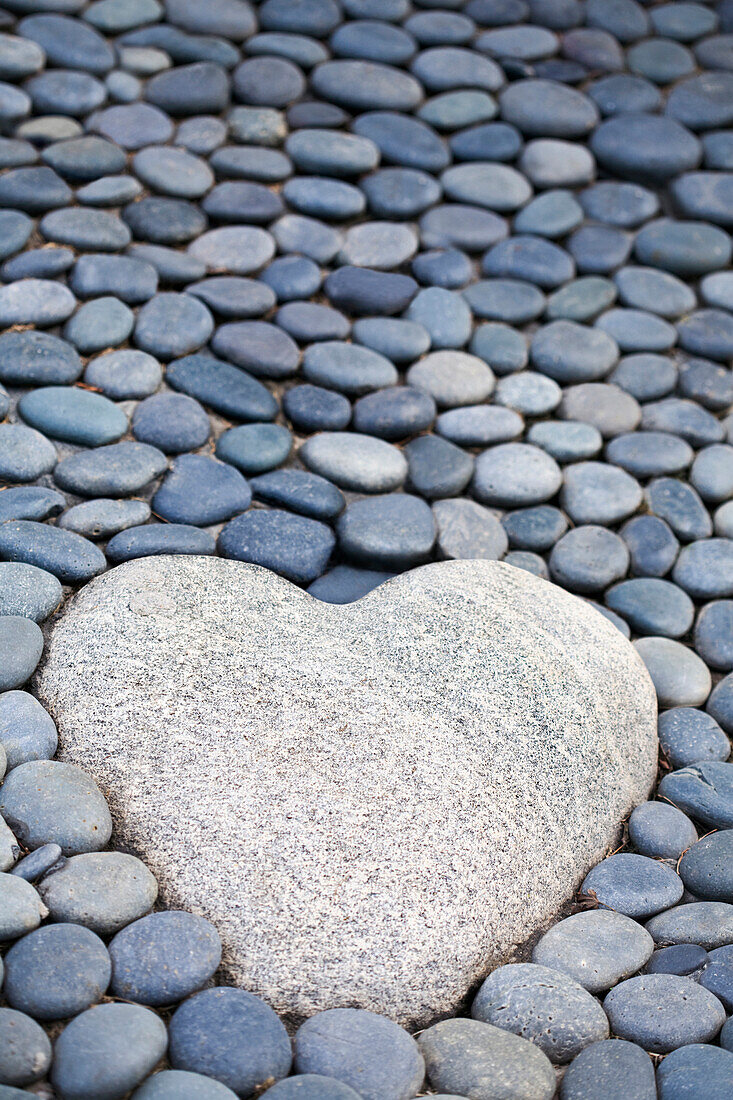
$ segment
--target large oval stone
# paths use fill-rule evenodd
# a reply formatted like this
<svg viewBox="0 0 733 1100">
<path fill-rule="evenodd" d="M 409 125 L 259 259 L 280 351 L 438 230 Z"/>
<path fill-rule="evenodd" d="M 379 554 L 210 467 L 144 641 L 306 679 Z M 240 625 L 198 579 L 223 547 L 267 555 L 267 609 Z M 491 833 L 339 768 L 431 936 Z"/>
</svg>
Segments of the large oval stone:
<svg viewBox="0 0 733 1100">
<path fill-rule="evenodd" d="M 348 607 L 324 604 L 263 568 L 217 558 L 157 557 L 130 561 L 87 584 L 56 618 L 35 687 L 59 726 L 62 758 L 89 769 L 111 802 L 119 843 L 144 859 L 159 879 L 164 902 L 212 919 L 223 937 L 225 978 L 263 997 L 293 1021 L 333 1006 L 357 1005 L 419 1027 L 458 1008 L 471 987 L 537 929 L 543 928 L 615 839 L 622 819 L 650 790 L 656 767 L 656 698 L 644 666 L 620 631 L 581 600 L 516 568 L 487 560 L 432 564 L 395 578 Z"/>
</svg>

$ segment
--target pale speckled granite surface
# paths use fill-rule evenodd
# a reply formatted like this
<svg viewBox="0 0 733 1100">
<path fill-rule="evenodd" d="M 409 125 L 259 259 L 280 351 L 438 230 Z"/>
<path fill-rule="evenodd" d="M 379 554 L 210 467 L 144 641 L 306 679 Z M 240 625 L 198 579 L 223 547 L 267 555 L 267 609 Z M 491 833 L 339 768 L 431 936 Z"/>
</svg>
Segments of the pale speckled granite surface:
<svg viewBox="0 0 733 1100">
<path fill-rule="evenodd" d="M 644 666 L 619 631 L 581 600 L 523 571 L 496 562 L 463 561 L 435 564 L 401 575 L 349 607 L 322 604 L 266 569 L 217 558 L 157 557 L 128 562 L 86 585 L 51 624 L 47 656 L 36 678 L 36 690 L 59 724 L 62 758 L 89 769 L 111 802 L 118 843 L 143 857 L 159 878 L 165 902 L 210 917 L 224 936 L 226 978 L 258 994 L 291 1020 L 337 1005 L 359 1005 L 419 1027 L 455 1009 L 473 984 L 549 920 L 614 840 L 622 818 L 650 789 L 656 768 L 656 698 Z"/>
</svg>

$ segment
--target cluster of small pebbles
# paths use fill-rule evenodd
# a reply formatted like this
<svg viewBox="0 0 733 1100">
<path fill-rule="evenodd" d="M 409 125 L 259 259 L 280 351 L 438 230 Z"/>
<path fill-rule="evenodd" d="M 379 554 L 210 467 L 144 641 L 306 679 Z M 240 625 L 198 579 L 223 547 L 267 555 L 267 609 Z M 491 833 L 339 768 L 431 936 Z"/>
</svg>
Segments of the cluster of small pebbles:
<svg viewBox="0 0 733 1100">
<path fill-rule="evenodd" d="M 437 1094 L 447 1100 L 730 1100 L 733 1089 L 733 831 L 733 415 L 733 2 L 585 0 L 3 0 L 0 12 L 0 767 L 0 976 L 0 1099 L 212 1100 L 265 1094 L 273 1100 L 399 1100 Z M 632 812 L 626 845 L 587 874 L 578 909 L 544 934 L 529 960 L 500 967 L 486 978 L 466 1015 L 438 1022 L 414 1038 L 389 1019 L 347 1006 L 314 1015 L 291 1037 L 271 1008 L 245 990 L 214 985 L 222 947 L 215 927 L 191 913 L 156 910 L 157 882 L 138 858 L 109 848 L 112 824 L 104 796 L 84 770 L 55 760 L 57 728 L 26 686 L 43 652 L 42 624 L 71 590 L 118 562 L 159 553 L 219 555 L 266 566 L 333 604 L 353 601 L 395 573 L 437 558 L 501 558 L 590 600 L 637 646 L 658 691 L 662 777 L 655 798 Z"/>
</svg>

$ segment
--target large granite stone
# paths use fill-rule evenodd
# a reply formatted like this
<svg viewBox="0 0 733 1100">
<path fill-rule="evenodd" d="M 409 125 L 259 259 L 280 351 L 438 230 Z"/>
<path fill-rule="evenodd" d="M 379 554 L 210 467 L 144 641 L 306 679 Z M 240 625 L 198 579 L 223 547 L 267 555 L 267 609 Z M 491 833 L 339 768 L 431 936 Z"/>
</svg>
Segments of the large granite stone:
<svg viewBox="0 0 733 1100">
<path fill-rule="evenodd" d="M 63 758 L 89 770 L 110 800 L 120 844 L 145 859 L 160 881 L 164 902 L 212 919 L 223 937 L 225 978 L 265 998 L 277 1011 L 294 1020 L 333 1006 L 355 1005 L 421 1026 L 457 1008 L 473 985 L 551 918 L 616 838 L 619 822 L 650 790 L 656 767 L 656 698 L 644 665 L 619 631 L 579 599 L 523 571 L 492 561 L 458 561 L 434 564 L 394 578 L 351 606 L 325 605 L 264 568 L 216 558 L 155 557 L 128 562 L 86 585 L 55 619 L 35 688 L 58 724 Z"/>
</svg>

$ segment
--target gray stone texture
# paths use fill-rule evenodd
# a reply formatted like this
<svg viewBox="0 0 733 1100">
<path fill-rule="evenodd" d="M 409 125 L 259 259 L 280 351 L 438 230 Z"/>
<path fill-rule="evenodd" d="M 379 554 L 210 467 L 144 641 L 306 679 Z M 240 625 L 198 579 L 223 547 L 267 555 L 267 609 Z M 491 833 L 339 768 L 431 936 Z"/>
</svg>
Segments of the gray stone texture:
<svg viewBox="0 0 733 1100">
<path fill-rule="evenodd" d="M 49 645 L 34 685 L 59 726 L 62 758 L 88 770 L 110 800 L 119 843 L 144 859 L 159 880 L 163 902 L 212 919 L 224 940 L 224 975 L 295 1021 L 333 1006 L 356 1005 L 420 1027 L 457 1008 L 477 980 L 511 957 L 516 946 L 548 923 L 616 837 L 620 820 L 648 794 L 656 769 L 656 702 L 651 682 L 636 651 L 610 623 L 579 599 L 523 571 L 488 560 L 432 564 L 390 580 L 358 602 L 344 607 L 321 603 L 273 573 L 247 564 L 215 558 L 155 557 L 128 562 L 88 584 L 51 623 Z"/>
</svg>

